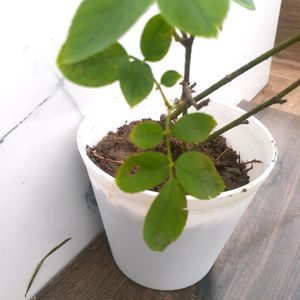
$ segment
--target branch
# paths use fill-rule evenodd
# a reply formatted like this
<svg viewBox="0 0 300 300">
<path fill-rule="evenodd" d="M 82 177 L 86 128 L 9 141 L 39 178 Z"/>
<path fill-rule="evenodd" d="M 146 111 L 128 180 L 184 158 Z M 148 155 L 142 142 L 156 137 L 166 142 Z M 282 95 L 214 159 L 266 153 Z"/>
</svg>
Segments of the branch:
<svg viewBox="0 0 300 300">
<path fill-rule="evenodd" d="M 204 100 L 199 103 L 197 103 L 194 99 L 192 94 L 193 90 L 191 89 L 196 85 L 194 84 L 190 86 L 185 81 L 182 83 L 183 95 L 183 96 L 186 102 L 193 106 L 196 110 L 199 110 L 203 107 L 208 105 L 210 101 L 210 99 L 208 98 Z"/>
<path fill-rule="evenodd" d="M 184 44 L 184 39 L 178 35 L 177 30 L 176 32 L 175 27 L 172 32 L 173 38 L 174 36 L 175 41 L 181 43 L 183 46 Z"/>
<path fill-rule="evenodd" d="M 163 91 L 161 86 L 155 78 L 154 81 L 154 82 L 156 86 L 157 91 L 158 90 L 161 95 L 165 105 L 169 111 L 170 110 L 172 109 L 172 106 L 167 99 L 166 95 L 165 95 L 164 91 Z"/>
<path fill-rule="evenodd" d="M 188 36 L 184 31 L 180 30 L 181 33 L 183 38 L 186 39 L 188 39 Z"/>
<path fill-rule="evenodd" d="M 232 73 L 226 76 L 222 79 L 217 82 L 204 91 L 197 95 L 194 99 L 197 102 L 204 98 L 224 85 L 225 85 L 234 79 L 255 66 L 274 55 L 286 48 L 300 41 L 300 34 L 299 34 L 281 43 L 270 50 L 264 53 Z M 186 109 L 192 105 L 181 101 L 177 106 L 176 110 L 172 114 L 172 119 L 174 119 Z"/>
<path fill-rule="evenodd" d="M 182 33 L 183 37 L 185 37 L 183 45 L 184 45 L 185 49 L 185 61 L 184 72 L 184 76 L 182 84 L 182 92 L 181 99 L 186 102 L 186 106 L 181 113 L 186 114 L 187 112 L 187 108 L 192 105 L 193 101 L 190 100 L 194 98 L 191 95 L 187 94 L 186 88 L 187 86 L 189 93 L 191 90 L 189 89 L 190 81 L 190 71 L 191 61 L 192 49 L 194 40 L 194 36 L 190 36 L 189 39 L 187 36 L 183 31 Z"/>
<path fill-rule="evenodd" d="M 183 81 L 189 84 L 190 72 L 191 60 L 192 48 L 194 40 L 194 36 L 192 36 L 186 39 L 185 40 L 185 60 L 184 77 Z"/>
<path fill-rule="evenodd" d="M 264 102 L 235 120 L 216 131 L 208 137 L 205 141 L 201 142 L 201 144 L 204 144 L 211 140 L 212 140 L 231 129 L 241 124 L 245 124 L 245 122 L 249 117 L 266 108 L 274 104 L 282 104 L 287 102 L 287 100 L 283 99 L 282 98 L 290 92 L 297 88 L 300 84 L 300 79 L 299 79 L 283 90 L 275 96 Z"/>
</svg>

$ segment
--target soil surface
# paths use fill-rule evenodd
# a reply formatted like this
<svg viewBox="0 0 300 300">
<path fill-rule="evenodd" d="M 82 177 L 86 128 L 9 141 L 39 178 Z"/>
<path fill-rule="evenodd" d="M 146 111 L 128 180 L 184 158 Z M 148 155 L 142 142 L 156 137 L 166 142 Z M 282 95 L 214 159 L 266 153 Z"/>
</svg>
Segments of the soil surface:
<svg viewBox="0 0 300 300">
<path fill-rule="evenodd" d="M 87 153 L 91 160 L 101 169 L 112 176 L 114 176 L 122 162 L 125 161 L 128 156 L 136 153 L 146 151 L 136 147 L 130 140 L 130 134 L 132 127 L 140 121 L 136 121 L 126 124 L 118 128 L 116 132 L 110 132 L 94 147 L 87 146 Z M 193 145 L 193 151 L 200 151 L 208 155 L 213 161 L 217 169 L 225 184 L 225 190 L 231 190 L 249 183 L 248 171 L 252 168 L 254 163 L 260 162 L 255 160 L 248 162 L 242 162 L 238 153 L 228 146 L 224 137 L 221 136 L 201 146 Z M 171 142 L 173 158 L 175 160 L 184 152 L 182 143 L 174 138 L 172 138 Z M 163 140 L 157 147 L 150 150 L 166 153 L 166 148 Z M 153 189 L 153 190 L 158 191 L 160 186 Z"/>
</svg>

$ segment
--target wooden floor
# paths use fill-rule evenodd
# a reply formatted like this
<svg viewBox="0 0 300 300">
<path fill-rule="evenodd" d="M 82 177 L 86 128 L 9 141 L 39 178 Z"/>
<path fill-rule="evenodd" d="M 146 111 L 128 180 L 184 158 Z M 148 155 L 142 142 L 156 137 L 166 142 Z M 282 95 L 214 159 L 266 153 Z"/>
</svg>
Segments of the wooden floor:
<svg viewBox="0 0 300 300">
<path fill-rule="evenodd" d="M 275 57 L 273 60 L 271 70 L 270 79 L 268 84 L 254 100 L 256 103 L 260 103 L 276 94 L 286 87 L 294 81 L 300 78 L 300 61 L 298 62 L 293 61 L 279 58 Z M 289 101 L 283 105 L 274 105 L 273 108 L 277 109 L 296 115 L 300 116 L 300 87 L 290 93 L 285 98 Z"/>
<path fill-rule="evenodd" d="M 278 105 L 262 112 L 258 116 L 270 129 L 278 143 L 279 157 L 277 165 L 266 183 L 265 188 L 260 190 L 216 262 L 209 274 L 197 284 L 189 288 L 173 292 L 161 292 L 141 287 L 128 279 L 119 271 L 112 258 L 105 235 L 100 236 L 71 264 L 34 298 L 40 300 L 124 300 L 146 300 L 150 299 L 169 300 L 200 299 L 208 300 L 271 299 L 278 300 L 285 299 L 300 300 L 300 242 L 299 238 L 300 218 L 300 168 L 298 160 L 300 149 L 300 88 L 287 96 L 288 104 Z M 276 58 L 273 62 L 270 82 L 260 94 L 255 98 L 255 102 L 260 102 L 273 96 L 286 86 L 300 77 L 300 65 L 290 61 Z M 247 108 L 255 103 L 245 103 Z"/>
<path fill-rule="evenodd" d="M 299 34 L 300 30 L 300 0 L 282 0 L 279 22 L 278 23 L 278 27 L 276 39 L 276 44 L 277 44 L 294 35 Z M 298 43 L 286 49 L 278 54 L 276 55 L 282 58 L 286 58 L 291 60 L 300 62 L 300 44 Z"/>
</svg>

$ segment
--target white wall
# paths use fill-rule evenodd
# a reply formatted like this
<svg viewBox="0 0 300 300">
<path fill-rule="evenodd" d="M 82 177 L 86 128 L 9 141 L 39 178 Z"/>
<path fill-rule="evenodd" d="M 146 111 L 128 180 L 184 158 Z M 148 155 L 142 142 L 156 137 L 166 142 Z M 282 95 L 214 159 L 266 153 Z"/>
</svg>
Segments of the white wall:
<svg viewBox="0 0 300 300">
<path fill-rule="evenodd" d="M 117 84 L 101 89 L 86 89 L 61 80 L 61 76 L 55 66 L 55 60 L 58 49 L 65 37 L 69 23 L 79 0 L 67 1 L 11 0 L 0 2 L 0 34 L 1 38 L 0 59 L 0 106 L 0 208 L 0 299 L 23 300 L 25 290 L 36 263 L 54 246 L 69 236 L 73 239 L 49 258 L 37 278 L 30 293 L 29 298 L 82 249 L 102 228 L 99 216 L 93 200 L 86 172 L 77 152 L 75 140 L 76 129 L 84 114 L 91 110 L 104 109 L 111 111 L 119 103 L 124 104 Z M 249 12 L 232 3 L 230 15 L 218 40 L 199 40 L 196 44 L 193 57 L 192 80 L 198 82 L 199 91 L 237 67 L 273 45 L 280 3 L 280 0 L 256 1 L 257 8 L 256 12 Z M 248 73 L 225 88 L 222 94 L 216 92 L 213 96 L 215 100 L 236 103 L 243 99 L 250 99 L 266 84 L 269 70 L 269 61 Z M 170 54 L 163 62 L 161 66 L 153 65 L 158 78 L 167 69 L 174 68 L 182 72 L 182 48 L 174 43 Z M 133 39 L 140 30 L 137 25 L 123 40 L 126 47 L 132 54 L 139 55 L 138 42 Z M 170 97 L 178 96 L 179 90 L 168 91 Z M 152 94 L 148 101 L 160 101 L 156 94 Z M 143 22 L 153 14 L 153 9 L 140 21 Z"/>
<path fill-rule="evenodd" d="M 269 0 L 259 1 L 255 1 L 257 7 L 256 11 L 250 11 L 243 8 L 233 2 L 229 13 L 218 39 L 197 39 L 193 51 L 191 74 L 191 81 L 197 81 L 197 91 L 200 92 L 218 80 L 246 63 L 260 54 L 273 47 L 274 43 L 281 1 L 282 0 Z M 236 104 L 243 100 L 251 100 L 265 86 L 268 80 L 271 61 L 270 59 L 249 71 L 223 88 L 210 95 L 213 100 L 234 104 Z M 118 84 L 114 84 L 104 88 L 98 89 L 83 88 L 68 82 L 65 87 L 79 104 L 84 114 L 92 108 L 103 106 L 104 99 L 111 98 L 123 101 Z M 184 52 L 180 44 L 174 42 L 167 57 L 160 62 L 151 64 L 154 70 L 154 75 L 159 79 L 163 72 L 169 69 L 175 69 L 183 75 L 183 62 Z M 152 15 L 156 13 L 156 8 L 152 8 L 130 31 L 121 41 L 129 53 L 138 57 L 142 58 L 139 48 L 139 40 L 134 39 L 140 35 L 144 24 Z M 180 87 L 166 91 L 171 98 L 177 98 L 180 94 Z M 116 102 L 112 101 L 104 104 L 107 109 L 113 109 Z M 149 102 L 159 98 L 158 93 L 154 92 L 149 97 Z"/>
<path fill-rule="evenodd" d="M 47 3 L 53 5 L 53 9 L 47 9 L 46 5 L 36 1 L 0 1 L 0 34 L 1 38 L 0 57 L 0 182 L 0 299 L 15 300 L 24 299 L 25 290 L 36 265 L 44 255 L 56 245 L 68 237 L 72 237 L 71 241 L 49 258 L 34 283 L 28 297 L 29 298 L 79 252 L 88 243 L 92 240 L 102 227 L 97 207 L 93 199 L 90 184 L 76 147 L 76 128 L 82 119 L 82 115 L 73 100 L 64 90 L 62 82 L 53 69 L 54 61 L 46 56 L 52 53 L 48 49 L 54 41 L 55 35 L 51 24 L 56 24 L 55 17 L 60 3 Z M 61 9 L 60 14 L 66 14 L 66 9 Z M 39 47 L 44 47 L 44 53 L 39 52 Z"/>
</svg>

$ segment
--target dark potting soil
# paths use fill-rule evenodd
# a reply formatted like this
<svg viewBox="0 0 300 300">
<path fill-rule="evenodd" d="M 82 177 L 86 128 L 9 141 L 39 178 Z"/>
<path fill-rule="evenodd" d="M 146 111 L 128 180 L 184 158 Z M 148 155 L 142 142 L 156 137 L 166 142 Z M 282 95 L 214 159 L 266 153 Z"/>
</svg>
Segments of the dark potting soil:
<svg viewBox="0 0 300 300">
<path fill-rule="evenodd" d="M 217 169 L 225 184 L 225 190 L 231 190 L 249 183 L 248 171 L 253 167 L 253 163 L 258 163 L 259 161 L 254 160 L 250 162 L 242 162 L 239 154 L 227 145 L 226 138 L 221 136 L 201 146 L 193 145 L 193 151 L 199 151 L 208 155 L 213 161 Z M 94 147 L 87 146 L 87 154 L 92 161 L 101 169 L 112 176 L 114 176 L 122 162 L 130 155 L 145 151 L 136 147 L 130 140 L 130 134 L 132 127 L 140 121 L 136 121 L 126 124 L 118 128 L 116 132 L 110 132 Z M 173 158 L 175 160 L 184 152 L 182 143 L 174 138 L 172 138 L 171 143 Z M 165 143 L 162 141 L 157 147 L 150 150 L 166 153 Z M 158 191 L 161 187 L 157 187 L 152 190 Z"/>
</svg>

